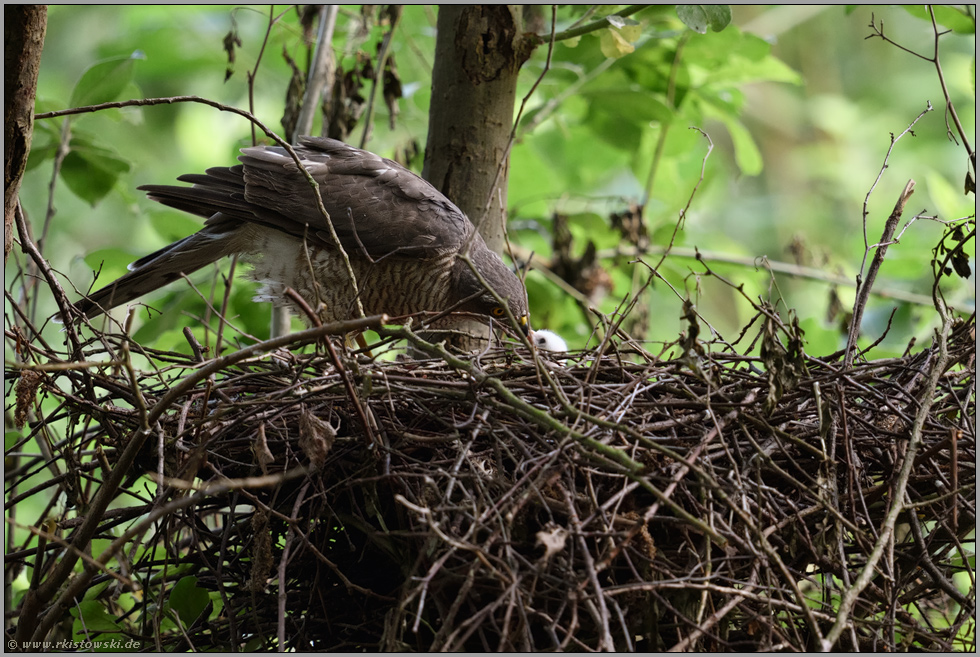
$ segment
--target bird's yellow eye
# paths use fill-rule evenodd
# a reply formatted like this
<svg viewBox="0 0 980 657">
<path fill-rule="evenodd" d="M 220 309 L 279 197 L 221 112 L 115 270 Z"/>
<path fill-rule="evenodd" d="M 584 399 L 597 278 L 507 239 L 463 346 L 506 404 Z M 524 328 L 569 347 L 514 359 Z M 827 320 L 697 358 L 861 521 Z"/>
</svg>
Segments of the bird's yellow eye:
<svg viewBox="0 0 980 657">
<path fill-rule="evenodd" d="M 493 308 L 491 312 L 492 312 L 493 316 L 497 317 L 501 317 L 505 316 L 506 310 L 502 307 L 498 306 Z"/>
</svg>

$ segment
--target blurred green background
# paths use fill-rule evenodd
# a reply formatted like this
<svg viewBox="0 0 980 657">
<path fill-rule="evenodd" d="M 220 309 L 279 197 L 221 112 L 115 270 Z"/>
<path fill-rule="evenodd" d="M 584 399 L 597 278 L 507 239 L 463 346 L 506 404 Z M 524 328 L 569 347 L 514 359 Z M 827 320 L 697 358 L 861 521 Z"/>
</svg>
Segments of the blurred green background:
<svg viewBox="0 0 980 657">
<path fill-rule="evenodd" d="M 881 169 L 892 136 L 901 133 L 931 103 L 933 107 L 897 144 L 868 204 L 867 240 L 874 243 L 908 178 L 918 183 L 902 223 L 921 210 L 950 222 L 975 213 L 974 197 L 962 194 L 968 164 L 963 146 L 947 138 L 942 91 L 933 65 L 871 35 L 872 13 L 891 39 L 919 53 L 932 54 L 933 29 L 921 8 L 790 6 L 736 6 L 726 29 L 699 34 L 684 25 L 673 6 L 651 6 L 625 21 L 555 45 L 550 69 L 528 100 L 512 153 L 509 184 L 510 238 L 518 253 L 552 261 L 556 214 L 571 236 L 568 255 L 574 262 L 594 249 L 599 259 L 581 275 L 585 293 L 571 295 L 541 270 L 526 277 L 534 325 L 559 331 L 574 349 L 594 345 L 595 317 L 583 311 L 582 298 L 609 317 L 639 294 L 625 326 L 655 354 L 686 330 L 682 302 L 691 299 L 706 323 L 731 342 L 756 312 L 748 301 L 689 256 L 698 248 L 713 271 L 743 289 L 746 298 L 773 302 L 784 315 L 793 308 L 805 333 L 807 354 L 821 357 L 843 347 L 856 277 L 866 250 L 861 208 Z M 66 120 L 45 118 L 36 124 L 32 158 L 20 195 L 32 229 L 73 300 L 93 283 L 93 272 L 102 269 L 96 288 L 123 274 L 128 263 L 198 229 L 201 221 L 148 201 L 137 186 L 172 183 L 178 175 L 234 163 L 239 148 L 252 144 L 248 121 L 204 105 L 188 103 L 105 111 L 71 118 L 71 149 L 52 185 L 54 157 Z M 308 52 L 296 10 L 284 7 L 269 7 L 157 6 L 51 6 L 38 89 L 38 113 L 100 100 L 194 95 L 248 109 L 250 73 L 254 73 L 254 114 L 278 132 L 291 72 L 283 51 L 304 68 Z M 873 357 L 898 356 L 913 337 L 926 342 L 937 319 L 929 301 L 933 278 L 930 260 L 945 226 L 923 219 L 912 224 L 890 250 L 875 288 L 902 294 L 912 302 L 872 296 L 864 322 L 864 346 L 891 327 Z M 419 172 L 426 138 L 436 14 L 432 7 L 406 6 L 391 45 L 403 93 L 392 129 L 387 105 L 378 99 L 366 148 L 389 157 L 416 151 L 407 163 Z M 201 326 L 206 305 L 182 282 L 143 299 L 164 313 L 148 321 L 141 308 L 133 330 L 139 343 L 165 350 L 190 351 L 179 328 L 189 324 L 204 345 L 214 345 L 214 325 Z M 975 145 L 975 21 L 956 9 L 938 8 L 940 22 L 953 31 L 942 38 L 940 55 L 952 100 Z M 346 72 L 373 55 L 386 28 L 364 19 L 360 6 L 342 8 L 332 46 Z M 254 287 L 239 267 L 228 312 L 237 328 L 260 339 L 268 336 L 270 306 L 251 302 Z M 649 287 L 650 269 L 635 259 L 634 245 L 610 221 L 638 206 L 651 251 L 642 260 L 653 266 L 672 239 L 674 249 Z M 6 267 L 5 328 L 12 327 L 11 297 L 20 304 L 25 258 L 16 247 Z M 966 314 L 975 309 L 975 278 L 944 278 L 948 301 Z M 544 70 L 548 48 L 541 45 L 522 70 L 518 95 L 524 98 Z M 192 277 L 200 291 L 220 303 L 225 262 Z M 58 310 L 43 286 L 33 291 L 37 326 Z M 545 35 L 551 28 L 551 9 L 528 9 L 529 28 Z M 583 6 L 558 10 L 559 31 L 583 17 Z M 240 39 L 229 80 L 225 38 L 232 29 Z M 22 506 L 16 522 L 39 524 L 44 509 Z M 762 258 L 804 272 L 772 274 L 760 265 Z M 43 332 L 50 345 L 61 346 L 60 326 L 48 323 Z M 5 426 L 7 451 L 26 435 Z M 705 175 L 675 236 L 675 227 L 701 176 Z M 7 339 L 4 359 L 16 361 L 15 342 Z M 363 139 L 363 119 L 348 139 L 356 145 Z M 608 6 L 585 18 L 588 23 L 615 9 Z M 25 487 L 50 475 L 41 468 Z M 26 530 L 18 528 L 16 542 L 26 541 Z M 754 332 L 736 347 L 745 352 Z"/>
<path fill-rule="evenodd" d="M 934 108 L 895 147 L 886 172 L 870 197 L 867 238 L 873 244 L 908 178 L 919 184 L 903 219 L 923 210 L 948 221 L 974 213 L 974 199 L 961 193 L 967 165 L 964 149 L 947 139 L 942 94 L 933 65 L 878 39 L 868 39 L 872 13 L 892 39 L 917 52 L 931 54 L 934 31 L 921 9 L 896 7 L 736 6 L 728 28 L 699 35 L 685 26 L 670 5 L 642 10 L 622 30 L 611 27 L 556 44 L 551 67 L 528 102 L 512 155 L 509 185 L 510 237 L 520 253 L 551 259 L 554 213 L 565 215 L 572 238 L 571 255 L 579 257 L 592 241 L 601 257 L 629 244 L 608 217 L 639 202 L 653 252 L 643 260 L 656 264 L 699 178 L 708 145 L 700 130 L 714 143 L 700 186 L 660 273 L 670 284 L 655 280 L 626 326 L 655 352 L 685 329 L 680 317 L 683 298 L 692 298 L 705 321 L 732 341 L 754 312 L 733 289 L 710 277 L 690 256 L 696 246 L 716 272 L 744 289 L 750 299 L 782 300 L 779 310 L 796 309 L 812 355 L 827 354 L 843 346 L 846 315 L 835 311 L 834 294 L 849 312 L 855 286 L 768 272 L 756 265 L 759 258 L 814 269 L 852 282 L 865 255 L 861 205 L 880 171 L 892 134 L 899 134 L 931 102 Z M 73 147 L 55 187 L 50 227 L 44 230 L 54 154 L 64 119 L 38 121 L 31 165 L 20 194 L 36 236 L 46 232 L 45 256 L 82 292 L 102 265 L 97 288 L 124 272 L 125 264 L 197 229 L 200 221 L 146 200 L 137 185 L 171 182 L 180 174 L 231 163 L 252 138 L 247 120 L 200 104 L 174 104 L 79 115 L 71 120 Z M 269 7 L 52 6 L 38 88 L 38 112 L 71 107 L 72 101 L 110 93 L 117 99 L 193 95 L 248 109 L 248 74 L 254 70 L 254 113 L 278 132 L 291 70 L 282 56 L 285 51 L 305 69 L 307 50 L 296 10 L 278 6 L 264 49 Z M 366 148 L 390 157 L 414 144 L 424 151 L 434 45 L 435 8 L 407 6 L 394 34 L 392 50 L 403 90 L 394 129 L 379 97 Z M 942 66 L 960 118 L 975 139 L 975 29 L 970 16 L 942 7 L 940 19 L 955 30 L 941 39 Z M 916 221 L 891 250 L 876 287 L 928 297 L 931 287 L 930 252 L 944 232 L 939 222 Z M 531 271 L 527 279 L 533 323 L 560 331 L 574 348 L 587 346 L 595 319 L 541 271 Z M 148 324 L 140 312 L 136 337 L 164 349 L 187 349 L 178 327 L 201 315 L 205 306 L 182 282 L 143 299 L 165 313 Z M 927 338 L 935 315 L 930 306 L 874 297 L 864 320 L 865 344 L 882 335 L 893 307 L 899 307 L 882 348 L 899 354 L 912 336 Z M 590 304 L 610 315 L 646 283 L 650 270 L 624 256 L 601 259 L 591 271 Z M 364 21 L 359 6 L 342 8 L 332 45 L 345 71 L 354 67 L 359 53 L 373 57 L 385 27 Z M 245 331 L 263 339 L 267 334 L 269 307 L 251 303 L 252 286 L 242 274 L 233 291 L 231 314 Z M 953 304 L 969 313 L 975 303 L 973 282 L 948 277 L 944 285 Z M 113 57 L 112 89 L 86 89 L 79 81 L 89 68 Z M 527 93 L 544 68 L 548 47 L 540 46 L 522 70 L 519 97 Z M 551 30 L 550 7 L 528 10 L 529 26 L 542 34 Z M 241 39 L 229 79 L 223 41 L 232 28 Z M 583 8 L 560 8 L 559 31 L 581 17 Z M 195 275 L 206 295 L 214 271 Z M 356 144 L 362 139 L 363 118 L 348 140 Z M 421 154 L 409 162 L 419 172 Z M 607 6 L 585 22 L 615 9 Z"/>
</svg>

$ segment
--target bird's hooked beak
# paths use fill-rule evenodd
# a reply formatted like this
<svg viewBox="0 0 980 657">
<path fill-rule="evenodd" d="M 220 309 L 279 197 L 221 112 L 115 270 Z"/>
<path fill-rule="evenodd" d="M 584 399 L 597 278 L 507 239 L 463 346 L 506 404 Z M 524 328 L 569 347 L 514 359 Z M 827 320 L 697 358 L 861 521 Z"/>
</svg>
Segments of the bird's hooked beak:
<svg viewBox="0 0 980 657">
<path fill-rule="evenodd" d="M 530 335 L 530 327 L 527 315 L 522 315 L 518 320 L 521 330 L 526 337 Z"/>
</svg>

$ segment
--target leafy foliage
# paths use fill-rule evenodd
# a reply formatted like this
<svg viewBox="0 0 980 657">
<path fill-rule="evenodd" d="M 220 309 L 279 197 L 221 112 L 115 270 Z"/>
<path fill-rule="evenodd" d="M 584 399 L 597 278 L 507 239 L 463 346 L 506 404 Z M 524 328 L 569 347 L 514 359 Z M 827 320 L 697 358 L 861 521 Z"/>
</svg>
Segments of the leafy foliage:
<svg viewBox="0 0 980 657">
<path fill-rule="evenodd" d="M 677 15 L 684 24 L 699 34 L 706 34 L 709 28 L 715 32 L 720 32 L 730 24 L 732 17 L 731 8 L 726 5 L 678 5 L 677 10 Z"/>
<path fill-rule="evenodd" d="M 534 91 L 519 125 L 509 183 L 514 244 L 552 260 L 553 213 L 588 214 L 601 220 L 580 234 L 573 221 L 573 252 L 581 256 L 593 243 L 603 257 L 633 246 L 607 220 L 631 201 L 639 204 L 650 247 L 663 249 L 674 239 L 675 253 L 723 252 L 749 265 L 757 255 L 819 267 L 824 261 L 845 280 L 851 278 L 861 253 L 858 203 L 873 178 L 866 169 L 881 158 L 881 136 L 901 130 L 923 101 L 913 96 L 900 114 L 890 92 L 866 83 L 871 70 L 901 70 L 902 76 L 929 76 L 929 69 L 910 70 L 901 53 L 862 42 L 868 10 L 821 10 L 796 27 L 775 17 L 788 9 L 759 14 L 716 6 L 651 7 L 624 17 L 613 7 L 561 6 L 555 32 L 595 25 L 601 28 L 555 43 L 551 68 Z M 292 65 L 274 53 L 287 52 L 293 62 L 306 61 L 303 16 L 290 10 L 276 16 L 262 60 L 258 60 L 268 14 L 252 9 L 185 8 L 173 16 L 152 8 L 132 8 L 122 12 L 64 7 L 52 11 L 46 62 L 40 85 L 39 104 L 48 107 L 121 97 L 123 90 L 144 95 L 195 94 L 248 107 L 247 80 L 254 70 L 255 112 L 271 126 L 281 114 Z M 71 225 L 54 221 L 55 244 L 73 244 L 71 257 L 109 246 L 98 227 L 114 216 L 112 235 L 136 258 L 191 229 L 194 221 L 154 207 L 133 190 L 139 182 L 166 182 L 181 174 L 233 161 L 236 147 L 248 144 L 248 125 L 202 108 L 177 105 L 73 117 L 71 147 L 59 172 L 69 191 L 97 209 L 75 213 Z M 368 147 L 385 154 L 421 152 L 427 118 L 434 15 L 423 8 L 407 8 L 394 34 L 392 53 L 403 94 L 392 130 L 386 104 L 377 103 Z M 386 29 L 370 10 L 341 12 L 333 44 L 347 81 L 348 112 L 362 112 L 371 84 L 373 50 Z M 584 346 L 596 319 L 532 270 L 528 277 L 535 320 L 569 336 L 572 346 Z M 808 322 L 808 339 L 831 343 L 838 323 L 808 321 L 826 313 L 810 306 L 826 283 L 782 278 L 778 294 Z M 597 264 L 614 284 L 590 302 L 606 314 L 635 293 L 643 279 L 628 258 L 600 257 Z M 811 44 L 848 62 L 847 71 L 869 71 L 863 78 L 839 76 L 837 85 L 802 86 L 803 48 Z M 681 298 L 705 291 L 691 284 L 689 261 L 674 257 L 661 272 L 680 295 L 655 283 L 642 300 L 650 307 L 679 309 Z M 740 316 L 720 292 L 697 299 L 702 315 L 724 332 L 738 327 Z M 945 218 L 968 214 L 969 202 L 946 193 L 953 171 L 928 169 L 921 175 L 942 199 Z M 52 163 L 62 134 L 57 122 L 40 120 L 30 166 Z M 702 127 L 717 147 L 706 162 L 705 179 L 684 229 L 674 237 L 673 227 L 698 178 L 709 143 L 690 127 Z M 664 341 L 677 331 L 679 311 L 651 313 L 649 327 L 633 327 L 641 336 Z M 525 67 L 521 92 L 526 92 L 541 73 L 547 48 L 542 44 Z M 93 37 L 78 50 L 65 49 L 55 35 L 69 26 Z M 551 19 L 544 8 L 527 8 L 527 21 L 547 40 Z M 267 309 L 250 304 L 231 310 L 254 326 L 262 326 Z M 927 265 L 902 266 L 901 278 L 923 286 L 929 278 Z M 26 205 L 37 216 L 45 178 L 36 175 Z M 903 144 L 901 169 L 935 141 Z M 948 40 L 947 69 L 960 71 L 961 43 Z M 747 277 L 756 294 L 771 295 L 766 273 Z M 964 29 L 970 16 L 951 10 L 939 15 Z M 807 30 L 830 34 L 834 47 L 807 37 Z M 888 15 L 895 29 L 911 29 L 900 12 Z M 355 119 L 349 139 L 359 143 L 365 121 Z M 917 134 L 936 135 L 938 114 Z M 920 223 L 912 229 L 939 239 L 939 232 Z M 233 38 L 235 61 L 229 65 L 226 36 Z M 69 268 L 73 281 L 86 279 L 85 269 Z M 925 332 L 911 321 L 899 334 Z M 824 81 L 835 67 L 821 66 Z M 122 270 L 105 270 L 102 281 Z M 744 264 L 729 271 L 748 274 Z"/>
<path fill-rule="evenodd" d="M 736 341 L 758 298 L 795 322 L 807 354 L 829 354 L 843 347 L 858 273 L 868 245 L 874 243 L 900 189 L 910 177 L 920 184 L 913 203 L 952 226 L 924 220 L 910 224 L 890 250 L 875 288 L 891 295 L 871 301 L 863 325 L 862 347 L 880 339 L 879 353 L 898 357 L 914 339 L 929 339 L 935 320 L 929 305 L 934 266 L 951 273 L 940 282 L 949 302 L 968 314 L 975 309 L 975 230 L 969 230 L 974 201 L 962 194 L 965 157 L 942 111 L 929 112 L 896 146 L 882 178 L 875 182 L 892 135 L 900 134 L 928 104 L 943 109 L 934 67 L 880 40 L 866 40 L 871 16 L 887 22 L 889 36 L 931 56 L 932 18 L 921 8 L 654 6 L 626 15 L 622 8 L 570 6 L 557 7 L 554 34 L 573 34 L 550 45 L 550 9 L 525 7 L 525 21 L 542 41 L 522 71 L 519 94 L 529 102 L 518 123 L 509 171 L 510 237 L 518 265 L 537 258 L 526 279 L 535 325 L 556 329 L 574 347 L 594 346 L 614 321 L 649 346 L 671 343 L 692 325 L 758 355 L 760 347 Z M 168 183 L 179 175 L 229 163 L 253 139 L 247 121 L 201 105 L 172 104 L 111 110 L 37 122 L 29 167 L 20 198 L 50 263 L 81 292 L 124 273 L 126 263 L 194 230 L 198 220 L 158 207 L 135 190 L 142 183 Z M 309 59 L 309 21 L 298 10 L 238 7 L 53 7 L 50 16 L 38 94 L 38 112 L 129 98 L 195 95 L 251 110 L 265 124 L 279 129 L 295 64 Z M 348 130 L 348 140 L 420 169 L 428 116 L 435 16 L 433 9 L 407 5 L 393 34 L 387 103 L 375 100 L 370 130 L 365 116 L 379 45 L 390 26 L 376 10 L 342 9 L 332 45 L 342 74 L 343 105 L 332 109 L 331 122 Z M 208 357 L 266 332 L 269 309 L 251 301 L 251 286 L 225 263 L 192 279 L 200 295 L 181 282 L 143 300 L 161 313 L 136 312 L 133 338 L 161 349 L 190 351 L 182 329 L 190 325 Z M 975 15 L 968 9 L 937 7 L 936 22 L 953 31 L 940 41 L 947 86 L 966 126 L 975 126 Z M 189 576 L 174 584 L 166 611 L 169 630 L 213 604 Z M 119 633 L 120 622 L 99 600 L 85 599 L 73 611 L 75 637 L 86 628 Z M 31 545 L 25 523 L 40 525 L 49 507 L 21 505 L 20 525 L 6 528 L 17 545 Z M 7 318 L 24 268 L 16 253 L 8 267 Z M 5 432 L 7 452 L 34 449 L 30 433 Z M 40 296 L 33 311 L 42 319 L 58 310 Z M 14 581 L 15 603 L 29 586 L 29 572 Z M 225 302 L 235 327 L 225 327 L 214 310 Z M 51 476 L 43 467 L 24 483 L 33 486 Z M 54 344 L 61 339 L 53 325 L 43 333 Z M 14 341 L 7 341 L 6 359 L 16 361 Z"/>
</svg>

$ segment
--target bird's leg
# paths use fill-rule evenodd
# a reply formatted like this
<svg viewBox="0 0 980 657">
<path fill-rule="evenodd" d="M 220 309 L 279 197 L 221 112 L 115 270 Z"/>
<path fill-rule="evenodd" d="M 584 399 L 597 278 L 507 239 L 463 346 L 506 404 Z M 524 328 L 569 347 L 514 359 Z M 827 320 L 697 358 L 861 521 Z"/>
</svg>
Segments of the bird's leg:
<svg viewBox="0 0 980 657">
<path fill-rule="evenodd" d="M 345 338 L 346 345 L 350 348 L 354 348 L 354 341 L 360 347 L 363 353 L 367 354 L 368 357 L 373 359 L 373 355 L 370 350 L 363 332 L 358 332 L 352 335 L 348 334 Z"/>
</svg>

